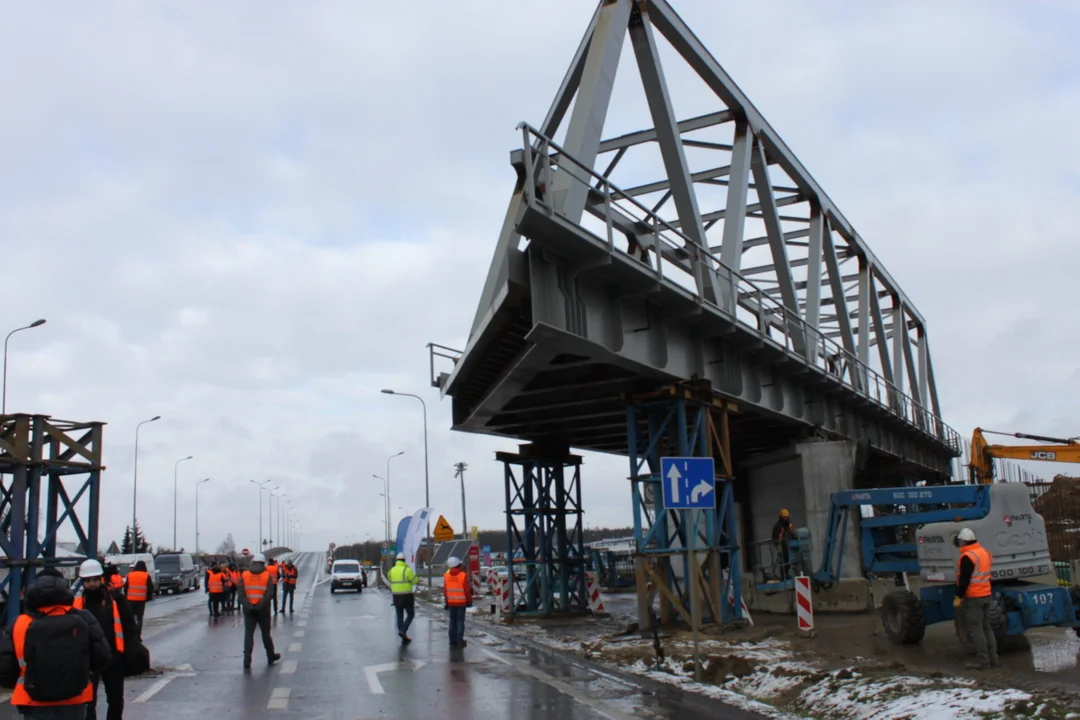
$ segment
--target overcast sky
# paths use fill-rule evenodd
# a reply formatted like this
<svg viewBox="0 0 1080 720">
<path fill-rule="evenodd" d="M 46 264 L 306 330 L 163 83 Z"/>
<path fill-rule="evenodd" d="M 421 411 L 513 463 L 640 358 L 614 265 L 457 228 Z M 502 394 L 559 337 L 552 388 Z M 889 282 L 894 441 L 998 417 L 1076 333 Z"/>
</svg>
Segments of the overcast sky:
<svg viewBox="0 0 1080 720">
<path fill-rule="evenodd" d="M 379 394 L 384 386 L 422 395 L 428 403 L 433 506 L 459 530 L 462 509 L 452 463 L 466 460 L 470 525 L 504 528 L 501 471 L 492 454 L 514 444 L 449 431 L 450 406 L 429 386 L 427 341 L 463 348 L 514 180 L 507 153 L 521 144 L 516 122 L 541 122 L 594 8 L 588 0 L 431 2 L 149 3 L 131 1 L 103 4 L 8 3 L 0 35 L 0 265 L 0 331 L 45 316 L 47 325 L 12 337 L 8 373 L 8 410 L 106 422 L 101 545 L 118 538 L 130 517 L 135 423 L 160 414 L 140 435 L 139 515 L 153 543 L 171 545 L 173 463 L 188 454 L 196 458 L 180 465 L 179 544 L 194 548 L 194 482 L 210 476 L 200 493 L 202 546 L 211 550 L 231 531 L 241 546 L 256 543 L 258 490 L 248 481 L 272 479 L 292 501 L 309 549 L 383 533 L 380 480 L 392 452 L 392 504 L 414 510 L 424 499 L 421 404 Z M 1080 12 L 1072 2 L 741 2 L 680 0 L 675 6 L 861 233 L 927 319 L 945 419 L 965 436 L 976 426 L 1058 435 L 1080 435 L 1076 326 L 1080 169 Z M 625 459 L 587 455 L 584 486 L 588 525 L 628 525 L 631 516 Z M 663 57 L 680 117 L 721 108 L 678 70 L 670 52 Z M 615 96 L 611 133 L 646 113 L 637 96 Z M 637 73 L 630 53 L 620 69 L 620 89 Z"/>
</svg>

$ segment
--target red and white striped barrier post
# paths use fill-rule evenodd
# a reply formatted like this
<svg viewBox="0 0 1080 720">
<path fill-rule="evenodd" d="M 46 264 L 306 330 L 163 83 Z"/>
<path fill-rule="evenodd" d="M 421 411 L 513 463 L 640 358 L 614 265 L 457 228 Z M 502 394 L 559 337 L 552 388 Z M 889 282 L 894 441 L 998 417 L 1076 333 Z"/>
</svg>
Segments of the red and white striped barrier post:
<svg viewBox="0 0 1080 720">
<path fill-rule="evenodd" d="M 589 601 L 590 610 L 595 614 L 599 614 L 606 613 L 600 592 L 600 588 L 596 571 L 588 571 L 585 573 L 586 581 L 586 591 Z"/>
<path fill-rule="evenodd" d="M 481 592 L 481 575 L 479 571 L 471 572 L 470 578 L 472 594 L 475 597 L 479 596 Z"/>
<path fill-rule="evenodd" d="M 811 632 L 814 628 L 813 609 L 810 578 L 804 575 L 800 575 L 795 578 L 795 594 L 796 612 L 799 631 Z"/>
</svg>

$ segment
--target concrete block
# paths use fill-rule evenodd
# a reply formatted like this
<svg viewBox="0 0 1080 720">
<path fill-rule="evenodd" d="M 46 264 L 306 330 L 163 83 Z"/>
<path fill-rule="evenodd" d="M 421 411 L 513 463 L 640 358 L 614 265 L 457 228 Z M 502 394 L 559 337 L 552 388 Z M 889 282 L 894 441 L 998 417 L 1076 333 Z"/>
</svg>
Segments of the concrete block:
<svg viewBox="0 0 1080 720">
<path fill-rule="evenodd" d="M 814 592 L 812 597 L 815 612 L 828 613 L 858 613 L 872 610 L 875 606 L 870 586 L 864 578 L 850 578 L 842 580 L 831 589 Z M 751 579 L 743 578 L 743 596 L 751 612 L 763 612 L 773 614 L 787 614 L 794 615 L 794 591 L 769 594 L 757 591 Z"/>
</svg>

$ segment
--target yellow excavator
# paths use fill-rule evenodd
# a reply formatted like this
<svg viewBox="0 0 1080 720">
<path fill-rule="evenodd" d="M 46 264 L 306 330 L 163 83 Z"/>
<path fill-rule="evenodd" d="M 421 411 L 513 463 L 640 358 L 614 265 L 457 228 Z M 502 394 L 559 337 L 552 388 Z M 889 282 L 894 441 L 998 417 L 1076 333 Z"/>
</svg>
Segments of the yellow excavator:
<svg viewBox="0 0 1080 720">
<path fill-rule="evenodd" d="M 1080 463 L 1080 445 L 1075 438 L 1058 438 L 1018 433 L 1007 433 L 976 428 L 972 435 L 970 469 L 972 482 L 978 484 L 991 484 L 994 480 L 994 459 L 1035 460 L 1044 461 Z M 1002 435 L 1051 444 L 1010 446 L 1002 445 L 989 445 L 983 433 Z"/>
</svg>

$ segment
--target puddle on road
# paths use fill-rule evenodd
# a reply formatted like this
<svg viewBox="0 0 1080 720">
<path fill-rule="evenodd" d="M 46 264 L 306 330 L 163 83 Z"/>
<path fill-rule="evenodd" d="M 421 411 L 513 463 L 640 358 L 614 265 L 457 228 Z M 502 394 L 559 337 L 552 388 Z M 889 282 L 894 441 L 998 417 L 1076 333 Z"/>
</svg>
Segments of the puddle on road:
<svg viewBox="0 0 1080 720">
<path fill-rule="evenodd" d="M 1029 633 L 1029 639 L 1031 643 L 1031 654 L 1034 670 L 1038 672 L 1055 673 L 1071 669 L 1077 667 L 1080 656 L 1080 640 L 1073 631 L 1062 632 L 1058 631 L 1052 634 Z"/>
</svg>

